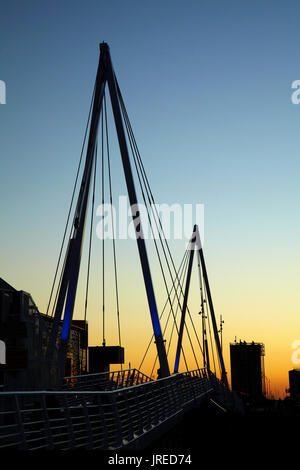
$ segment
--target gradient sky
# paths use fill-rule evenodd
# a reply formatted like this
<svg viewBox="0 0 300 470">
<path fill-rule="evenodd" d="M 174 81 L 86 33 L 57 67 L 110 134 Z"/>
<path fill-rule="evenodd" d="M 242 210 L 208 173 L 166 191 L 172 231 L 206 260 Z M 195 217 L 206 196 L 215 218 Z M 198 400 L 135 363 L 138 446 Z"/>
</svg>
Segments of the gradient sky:
<svg viewBox="0 0 300 470">
<path fill-rule="evenodd" d="M 291 103 L 292 82 L 300 78 L 299 40 L 300 2 L 266 1 L 139 1 L 101 0 L 72 1 L 2 0 L 0 6 L 0 80 L 6 81 L 7 103 L 0 106 L 0 126 L 1 276 L 17 288 L 31 293 L 42 312 L 46 308 L 80 152 L 99 55 L 98 44 L 103 40 L 109 43 L 114 65 L 139 146 L 157 202 L 205 204 L 205 254 L 217 314 L 224 317 L 224 350 L 226 365 L 229 370 L 229 343 L 235 338 L 266 343 L 266 373 L 276 396 L 288 387 L 288 370 L 295 367 L 291 360 L 293 340 L 300 339 L 299 279 L 300 275 L 299 170 L 300 107 Z M 129 341 L 127 358 L 133 363 L 135 355 L 131 339 L 144 337 L 144 322 L 149 321 L 139 267 L 132 262 L 123 269 L 127 278 L 123 286 L 124 340 Z M 121 194 L 126 194 L 118 155 L 112 162 L 116 181 Z M 186 246 L 184 241 L 174 244 L 174 258 L 178 264 Z M 91 344 L 100 342 L 95 332 Z M 129 255 L 120 253 L 125 265 Z M 135 256 L 133 245 L 129 256 Z"/>
</svg>

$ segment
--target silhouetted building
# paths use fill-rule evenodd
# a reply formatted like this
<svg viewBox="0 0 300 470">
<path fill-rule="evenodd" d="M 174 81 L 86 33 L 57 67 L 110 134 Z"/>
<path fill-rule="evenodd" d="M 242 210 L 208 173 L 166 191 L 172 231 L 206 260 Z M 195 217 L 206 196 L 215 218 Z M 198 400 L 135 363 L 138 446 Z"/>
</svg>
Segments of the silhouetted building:
<svg viewBox="0 0 300 470">
<path fill-rule="evenodd" d="M 6 364 L 0 364 L 0 390 L 35 390 L 47 387 L 47 370 L 48 366 L 45 360 L 45 356 L 49 335 L 53 321 L 52 317 L 40 313 L 30 294 L 15 289 L 0 278 L 0 339 L 5 343 L 6 355 Z M 85 370 L 87 358 L 86 354 L 88 338 L 87 324 L 83 321 L 73 320 L 70 335 L 66 364 L 65 376 L 71 376 L 78 375 Z"/>
<path fill-rule="evenodd" d="M 110 368 L 110 364 L 124 364 L 124 348 L 119 346 L 97 346 L 95 347 L 89 347 L 89 372 L 92 373 L 105 372 L 109 372 Z"/>
<path fill-rule="evenodd" d="M 265 356 L 264 345 L 261 343 L 256 343 L 236 342 L 230 344 L 231 377 L 232 385 L 232 389 L 235 391 L 255 399 L 260 398 L 264 395 L 265 391 L 264 376 L 265 378 L 264 367 L 264 354 Z"/>
<path fill-rule="evenodd" d="M 290 396 L 293 400 L 298 401 L 300 401 L 300 369 L 294 369 L 289 371 L 289 390 Z"/>
</svg>

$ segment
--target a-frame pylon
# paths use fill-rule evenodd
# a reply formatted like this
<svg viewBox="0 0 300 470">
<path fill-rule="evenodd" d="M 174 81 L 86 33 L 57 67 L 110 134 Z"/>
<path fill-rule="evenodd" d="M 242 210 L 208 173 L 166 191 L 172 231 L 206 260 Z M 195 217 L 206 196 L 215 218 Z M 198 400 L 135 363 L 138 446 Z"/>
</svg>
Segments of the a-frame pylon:
<svg viewBox="0 0 300 470">
<path fill-rule="evenodd" d="M 95 159 L 96 141 L 106 82 L 108 85 L 115 123 L 128 193 L 136 235 L 138 249 L 144 280 L 160 366 L 160 377 L 167 377 L 170 373 L 156 302 L 147 252 L 140 221 L 136 194 L 120 107 L 120 97 L 115 74 L 113 68 L 108 44 L 100 43 L 100 56 L 96 79 L 87 150 L 85 164 L 73 225 L 72 234 L 69 242 L 59 289 L 55 311 L 53 325 L 49 340 L 47 351 L 47 359 L 52 362 L 56 350 L 59 327 L 64 309 L 62 329 L 59 344 L 59 360 L 60 376 L 64 375 L 67 348 L 76 295 L 85 225 L 93 164 Z"/>
<path fill-rule="evenodd" d="M 188 247 L 190 251 L 186 282 L 184 296 L 181 318 L 177 348 L 176 352 L 174 372 L 177 373 L 178 371 L 179 364 L 182 346 L 182 340 L 185 322 L 185 316 L 187 305 L 191 275 L 194 253 L 196 250 L 203 277 L 212 323 L 216 347 L 221 369 L 222 381 L 228 389 L 228 383 L 226 371 L 217 327 L 214 308 L 210 288 L 206 267 L 198 225 L 194 225 L 193 234 Z M 206 350 L 207 358 L 208 356 L 208 350 Z"/>
</svg>

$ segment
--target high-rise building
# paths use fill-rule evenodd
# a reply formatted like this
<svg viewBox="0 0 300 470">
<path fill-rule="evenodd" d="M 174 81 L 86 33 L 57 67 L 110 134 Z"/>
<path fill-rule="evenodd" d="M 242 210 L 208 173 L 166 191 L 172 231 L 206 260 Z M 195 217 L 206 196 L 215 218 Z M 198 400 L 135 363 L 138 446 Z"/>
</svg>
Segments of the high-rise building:
<svg viewBox="0 0 300 470">
<path fill-rule="evenodd" d="M 253 342 L 249 343 L 240 341 L 241 342 L 230 343 L 231 378 L 232 389 L 241 394 L 255 399 L 260 398 L 265 394 L 265 383 L 264 360 L 265 351 L 263 343 L 257 343 Z"/>
<path fill-rule="evenodd" d="M 289 390 L 291 398 L 300 401 L 300 370 L 298 369 L 294 369 L 289 371 Z"/>
</svg>

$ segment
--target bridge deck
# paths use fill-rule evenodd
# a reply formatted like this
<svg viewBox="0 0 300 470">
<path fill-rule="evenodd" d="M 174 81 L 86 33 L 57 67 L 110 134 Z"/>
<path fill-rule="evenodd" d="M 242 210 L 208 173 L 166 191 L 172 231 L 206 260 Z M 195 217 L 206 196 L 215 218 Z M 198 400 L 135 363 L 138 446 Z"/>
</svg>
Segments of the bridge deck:
<svg viewBox="0 0 300 470">
<path fill-rule="evenodd" d="M 204 369 L 199 369 L 156 380 L 151 380 L 137 371 L 123 375 L 123 379 L 106 376 L 106 390 L 96 390 L 100 383 L 103 388 L 103 376 L 97 374 L 92 378 L 76 378 L 72 383 L 66 381 L 67 390 L 27 392 L 5 392 L 0 394 L 0 448 L 37 449 L 73 449 L 77 448 L 111 450 L 124 448 L 148 441 L 162 429 L 169 425 L 185 410 L 213 395 L 226 392 L 218 380 Z M 141 382 L 128 386 L 126 381 L 129 376 Z M 90 383 L 85 386 L 90 389 L 83 390 L 82 385 L 86 380 Z M 108 378 L 112 382 L 107 390 Z"/>
</svg>

